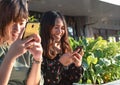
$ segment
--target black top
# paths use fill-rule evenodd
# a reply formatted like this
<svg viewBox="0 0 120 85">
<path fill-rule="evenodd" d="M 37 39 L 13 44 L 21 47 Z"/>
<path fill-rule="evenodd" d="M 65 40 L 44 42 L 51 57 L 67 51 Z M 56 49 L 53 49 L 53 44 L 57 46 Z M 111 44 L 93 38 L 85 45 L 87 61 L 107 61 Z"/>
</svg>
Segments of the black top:
<svg viewBox="0 0 120 85">
<path fill-rule="evenodd" d="M 73 64 L 69 65 L 71 66 L 66 67 L 62 65 L 59 61 L 60 55 L 57 55 L 54 59 L 50 59 L 46 57 L 43 57 L 42 70 L 44 78 L 44 85 L 72 85 L 72 83 L 78 82 L 82 76 L 83 74 L 83 68 L 82 66 L 78 67 L 77 67 Z"/>
</svg>

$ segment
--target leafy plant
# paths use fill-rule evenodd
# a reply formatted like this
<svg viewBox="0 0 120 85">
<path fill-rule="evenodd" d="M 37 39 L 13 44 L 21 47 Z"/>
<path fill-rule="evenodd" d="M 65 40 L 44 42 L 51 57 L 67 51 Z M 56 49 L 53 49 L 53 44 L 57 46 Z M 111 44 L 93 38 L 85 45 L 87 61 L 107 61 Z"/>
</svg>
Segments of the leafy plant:
<svg viewBox="0 0 120 85">
<path fill-rule="evenodd" d="M 120 60 L 119 62 L 120 56 L 120 42 L 108 42 L 108 41 L 103 39 L 102 37 L 98 37 L 96 40 L 92 38 L 82 38 L 81 40 L 81 38 L 77 41 L 70 37 L 69 40 L 70 38 L 70 43 L 72 48 L 75 49 L 75 47 L 80 46 L 78 45 L 82 45 L 84 48 L 84 53 L 85 51 L 83 58 L 83 66 L 85 71 L 82 79 L 79 83 L 96 84 L 100 84 L 112 81 L 119 79 L 120 79 Z"/>
<path fill-rule="evenodd" d="M 28 19 L 29 22 L 35 22 L 39 20 L 33 16 L 29 16 Z"/>
</svg>

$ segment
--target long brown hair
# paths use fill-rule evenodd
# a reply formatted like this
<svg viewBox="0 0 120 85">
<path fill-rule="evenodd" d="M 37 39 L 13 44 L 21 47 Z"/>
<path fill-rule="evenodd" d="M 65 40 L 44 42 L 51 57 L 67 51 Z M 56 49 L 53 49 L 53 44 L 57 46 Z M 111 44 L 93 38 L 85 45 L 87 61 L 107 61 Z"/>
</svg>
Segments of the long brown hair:
<svg viewBox="0 0 120 85">
<path fill-rule="evenodd" d="M 28 3 L 27 5 L 28 1 L 24 0 L 1 0 L 0 3 L 0 44 L 2 44 L 2 43 L 7 41 L 8 40 L 9 40 L 10 35 L 10 31 L 11 29 L 9 27 L 10 23 L 13 22 L 17 22 L 18 21 L 22 18 L 27 19 L 28 17 Z"/>
<path fill-rule="evenodd" d="M 41 37 L 41 41 L 43 49 L 43 55 L 52 59 L 57 55 L 56 50 L 52 48 L 54 44 L 54 43 L 51 36 L 51 31 L 55 24 L 56 17 L 57 18 L 61 18 L 61 20 L 62 20 L 65 27 L 65 32 L 61 39 L 61 45 L 62 53 L 65 53 L 73 51 L 72 50 L 69 43 L 68 36 L 67 25 L 64 17 L 60 12 L 54 11 L 49 11 L 45 13 L 44 14 L 41 20 L 41 28 L 40 33 Z"/>
</svg>

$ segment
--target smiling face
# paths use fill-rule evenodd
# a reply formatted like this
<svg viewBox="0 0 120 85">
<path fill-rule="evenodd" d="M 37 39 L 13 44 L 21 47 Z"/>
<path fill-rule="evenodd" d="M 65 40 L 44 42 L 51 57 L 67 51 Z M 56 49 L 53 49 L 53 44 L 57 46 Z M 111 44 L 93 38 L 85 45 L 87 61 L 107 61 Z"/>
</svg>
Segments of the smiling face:
<svg viewBox="0 0 120 85">
<path fill-rule="evenodd" d="M 14 22 L 12 26 L 11 33 L 11 40 L 14 41 L 17 39 L 22 29 L 24 29 L 26 24 L 26 19 L 22 19 L 17 22 Z"/>
<path fill-rule="evenodd" d="M 65 32 L 65 27 L 62 20 L 60 19 L 62 18 L 56 18 L 54 27 L 52 28 L 51 33 L 52 37 L 55 41 L 56 42 L 60 42 L 61 39 Z"/>
</svg>

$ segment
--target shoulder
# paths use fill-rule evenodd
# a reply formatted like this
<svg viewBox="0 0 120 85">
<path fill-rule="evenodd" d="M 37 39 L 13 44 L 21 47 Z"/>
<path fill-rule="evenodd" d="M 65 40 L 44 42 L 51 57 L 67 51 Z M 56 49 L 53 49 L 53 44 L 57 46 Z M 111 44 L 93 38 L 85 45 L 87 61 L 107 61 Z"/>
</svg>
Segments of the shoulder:
<svg viewBox="0 0 120 85">
<path fill-rule="evenodd" d="M 7 51 L 8 47 L 9 46 L 5 46 L 3 45 L 1 46 L 0 47 L 0 57 L 4 54 L 5 55 Z"/>
<path fill-rule="evenodd" d="M 7 51 L 7 47 L 5 46 L 0 46 L 0 64 L 1 64 Z"/>
</svg>

